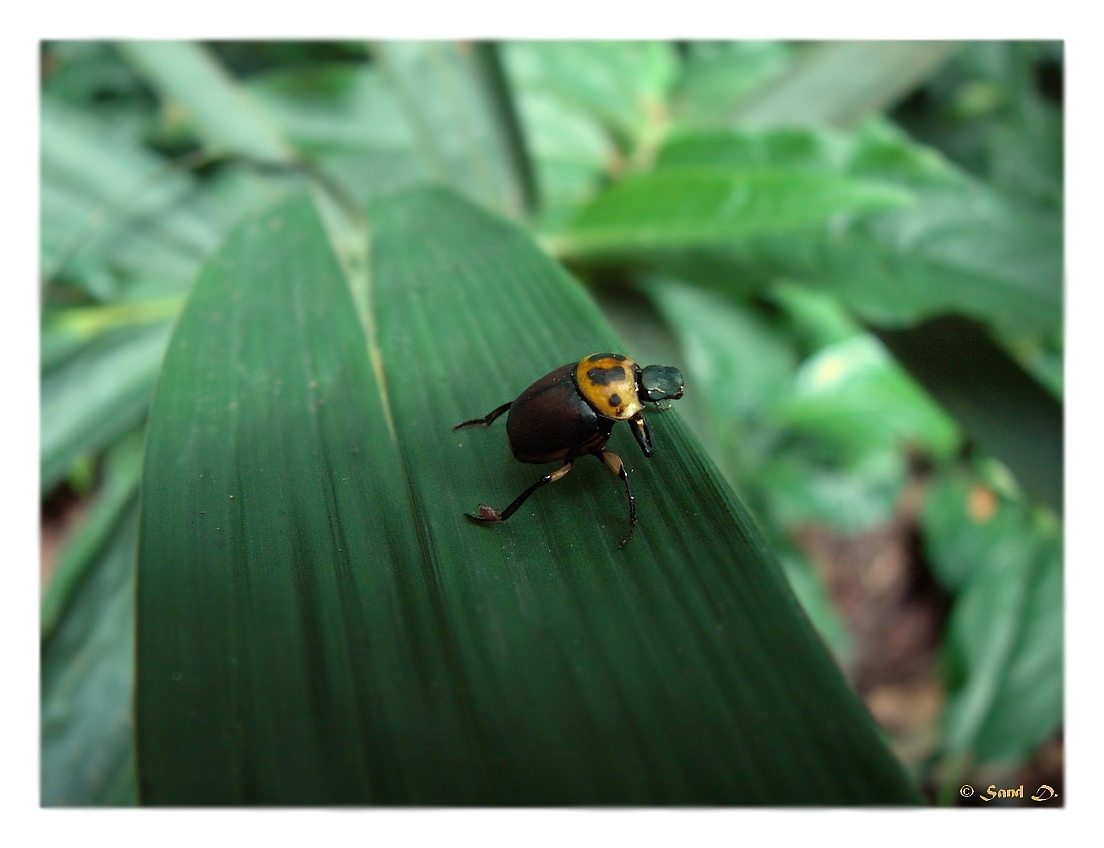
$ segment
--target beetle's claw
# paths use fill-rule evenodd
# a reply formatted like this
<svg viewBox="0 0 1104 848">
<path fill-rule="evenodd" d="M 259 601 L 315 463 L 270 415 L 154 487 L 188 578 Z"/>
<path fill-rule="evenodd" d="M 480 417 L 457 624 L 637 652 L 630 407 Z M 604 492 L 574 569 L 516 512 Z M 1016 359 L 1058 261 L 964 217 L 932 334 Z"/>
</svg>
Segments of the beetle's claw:
<svg viewBox="0 0 1104 848">
<path fill-rule="evenodd" d="M 634 520 L 630 524 L 630 529 L 629 534 L 625 538 L 619 545 L 617 550 L 623 550 L 630 539 L 631 539 L 635 530 L 637 526 L 638 522 Z"/>
<path fill-rule="evenodd" d="M 479 514 L 475 515 L 470 513 L 464 513 L 471 520 L 483 523 L 488 522 L 495 522 L 501 520 L 500 516 L 497 510 L 485 504 L 479 504 Z"/>
<path fill-rule="evenodd" d="M 628 523 L 628 534 L 617 547 L 617 551 L 623 551 L 629 539 L 633 538 L 633 535 L 636 531 L 636 525 L 641 522 L 635 515 Z"/>
</svg>

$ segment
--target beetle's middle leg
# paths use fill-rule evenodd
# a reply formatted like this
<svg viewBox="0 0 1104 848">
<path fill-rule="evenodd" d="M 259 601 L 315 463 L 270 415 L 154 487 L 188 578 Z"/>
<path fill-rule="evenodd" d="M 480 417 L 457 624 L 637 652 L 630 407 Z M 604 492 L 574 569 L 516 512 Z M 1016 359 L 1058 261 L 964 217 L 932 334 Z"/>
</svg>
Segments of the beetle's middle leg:
<svg viewBox="0 0 1104 848">
<path fill-rule="evenodd" d="M 466 427 L 479 425 L 487 427 L 510 408 L 513 402 L 512 400 L 498 407 L 483 418 L 471 419 L 454 426 L 454 431 Z"/>
<path fill-rule="evenodd" d="M 500 513 L 486 504 L 480 504 L 478 515 L 464 513 L 468 518 L 481 522 L 488 522 L 505 521 L 539 488 L 560 479 L 570 471 L 573 465 L 572 461 L 567 461 L 564 465 L 555 471 L 540 478 L 528 488 Z"/>
<path fill-rule="evenodd" d="M 599 450 L 593 454 L 601 459 L 608 469 L 624 482 L 629 502 L 629 516 L 630 524 L 629 533 L 619 546 L 618 550 L 623 549 L 631 537 L 636 528 L 638 521 L 636 510 L 635 498 L 632 492 L 626 468 L 621 458 L 616 454 L 607 450 Z"/>
</svg>

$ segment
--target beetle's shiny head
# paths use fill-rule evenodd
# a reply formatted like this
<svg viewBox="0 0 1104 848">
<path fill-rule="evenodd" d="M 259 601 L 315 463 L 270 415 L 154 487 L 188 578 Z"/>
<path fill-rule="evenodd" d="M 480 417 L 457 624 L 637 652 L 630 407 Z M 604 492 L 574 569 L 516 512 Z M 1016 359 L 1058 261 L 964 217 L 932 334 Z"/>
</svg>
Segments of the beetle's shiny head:
<svg viewBox="0 0 1104 848">
<path fill-rule="evenodd" d="M 677 400 L 683 396 L 684 388 L 684 379 L 682 373 L 676 368 L 668 366 L 650 365 L 641 369 L 639 380 L 639 393 L 642 399 L 655 403 L 665 400 Z"/>
</svg>

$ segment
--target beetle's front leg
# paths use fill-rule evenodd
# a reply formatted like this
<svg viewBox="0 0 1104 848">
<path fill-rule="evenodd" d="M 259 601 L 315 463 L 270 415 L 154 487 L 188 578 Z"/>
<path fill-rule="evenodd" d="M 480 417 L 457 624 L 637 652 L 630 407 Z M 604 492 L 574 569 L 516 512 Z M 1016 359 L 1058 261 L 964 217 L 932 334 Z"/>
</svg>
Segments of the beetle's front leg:
<svg viewBox="0 0 1104 848">
<path fill-rule="evenodd" d="M 650 429 L 648 424 L 642 413 L 638 413 L 629 419 L 633 434 L 646 457 L 650 457 L 653 452 L 653 448 Z"/>
</svg>

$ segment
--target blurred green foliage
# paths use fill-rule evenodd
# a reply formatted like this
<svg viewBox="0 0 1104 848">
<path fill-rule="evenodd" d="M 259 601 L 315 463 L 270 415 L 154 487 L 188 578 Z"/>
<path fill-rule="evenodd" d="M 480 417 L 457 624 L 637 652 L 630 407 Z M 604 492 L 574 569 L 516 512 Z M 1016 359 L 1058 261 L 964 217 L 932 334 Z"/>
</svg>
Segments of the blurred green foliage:
<svg viewBox="0 0 1104 848">
<path fill-rule="evenodd" d="M 687 375 L 686 418 L 737 492 L 753 507 L 812 621 L 845 664 L 852 640 L 794 539 L 800 529 L 815 525 L 845 536 L 879 527 L 896 514 L 910 480 L 924 488 L 918 523 L 924 562 L 950 600 L 941 653 L 946 699 L 938 748 L 917 768 L 921 783 L 952 786 L 983 765 L 1017 766 L 1060 728 L 1062 715 L 1062 572 L 1060 507 L 1043 493 L 1061 491 L 1061 462 L 1037 463 L 1032 444 L 1061 444 L 1062 350 L 1062 45 L 1031 42 L 856 46 L 778 43 L 511 43 L 488 45 L 223 42 L 204 46 L 59 42 L 42 47 L 42 497 L 100 468 L 91 517 L 69 540 L 44 604 L 42 698 L 43 804 L 96 804 L 133 802 L 129 720 L 136 438 L 140 438 L 167 338 L 197 273 L 234 225 L 301 184 L 323 185 L 346 211 L 411 186 L 435 182 L 526 226 L 591 288 L 637 359 L 678 363 Z M 971 318 L 1000 357 L 997 414 L 966 419 L 905 360 L 896 360 L 876 333 L 900 333 L 932 363 L 947 355 L 923 330 L 927 318 Z M 968 373 L 983 359 L 968 343 L 942 371 Z M 365 258 L 342 248 L 337 224 L 333 240 L 352 281 Z M 1041 391 L 1054 402 L 1059 422 L 1024 407 Z M 890 87 L 864 88 L 872 76 Z"/>
</svg>

